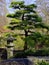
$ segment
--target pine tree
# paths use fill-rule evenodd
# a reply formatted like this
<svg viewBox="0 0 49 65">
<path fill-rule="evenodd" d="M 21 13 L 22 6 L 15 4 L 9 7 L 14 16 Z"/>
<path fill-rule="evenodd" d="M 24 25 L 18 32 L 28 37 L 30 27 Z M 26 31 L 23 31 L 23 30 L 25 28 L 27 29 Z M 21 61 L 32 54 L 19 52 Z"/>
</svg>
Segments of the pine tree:
<svg viewBox="0 0 49 65">
<path fill-rule="evenodd" d="M 24 50 L 27 50 L 27 46 L 29 39 L 26 39 L 30 37 L 27 36 L 31 36 L 32 37 L 32 34 L 36 34 L 36 31 L 33 31 L 37 28 L 48 28 L 49 29 L 48 27 L 43 24 L 45 23 L 42 23 L 42 18 L 39 16 L 38 15 L 36 11 L 34 10 L 38 7 L 34 4 L 26 5 L 25 6 L 24 1 L 15 1 L 17 2 L 12 2 L 10 6 L 11 8 L 15 9 L 15 12 L 13 14 L 9 14 L 6 16 L 12 18 L 12 19 L 9 26 L 7 27 L 10 28 L 12 30 L 18 29 L 19 30 L 24 31 L 25 35 L 24 33 L 25 39 Z M 20 33 L 21 33 L 21 32 L 20 31 Z M 38 35 L 38 34 L 37 33 L 37 35 Z M 31 38 L 30 38 L 30 39 L 31 39 Z"/>
</svg>

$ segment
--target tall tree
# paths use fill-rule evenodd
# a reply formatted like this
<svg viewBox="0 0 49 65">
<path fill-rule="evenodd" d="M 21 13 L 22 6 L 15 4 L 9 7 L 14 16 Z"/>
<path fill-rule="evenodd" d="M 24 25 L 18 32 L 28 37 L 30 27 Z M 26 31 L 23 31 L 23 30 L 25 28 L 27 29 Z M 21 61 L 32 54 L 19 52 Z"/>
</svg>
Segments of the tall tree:
<svg viewBox="0 0 49 65">
<path fill-rule="evenodd" d="M 9 14 L 6 16 L 12 18 L 12 19 L 9 26 L 7 27 L 10 28 L 12 30 L 16 30 L 14 29 L 18 30 L 16 29 L 23 31 L 24 31 L 25 40 L 24 49 L 25 51 L 27 49 L 27 45 L 29 40 L 28 36 L 31 36 L 32 38 L 32 34 L 37 34 L 35 32 L 37 31 L 34 31 L 38 28 L 43 27 L 41 28 L 46 28 L 48 27 L 43 24 L 45 23 L 42 23 L 42 18 L 39 16 L 38 15 L 35 10 L 37 6 L 34 4 L 26 5 L 25 6 L 24 1 L 15 1 L 17 2 L 12 2 L 10 6 L 11 8 L 15 9 L 15 12 L 13 14 Z M 20 33 L 21 33 L 21 32 L 20 31 Z M 27 38 L 28 38 L 28 39 L 27 40 Z"/>
</svg>

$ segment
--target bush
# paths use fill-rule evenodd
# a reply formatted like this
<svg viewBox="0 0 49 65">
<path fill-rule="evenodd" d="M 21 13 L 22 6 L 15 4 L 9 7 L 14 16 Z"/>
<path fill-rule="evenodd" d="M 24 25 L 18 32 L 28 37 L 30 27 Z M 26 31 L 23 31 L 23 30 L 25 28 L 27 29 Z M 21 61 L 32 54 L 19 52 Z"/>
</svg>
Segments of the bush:
<svg viewBox="0 0 49 65">
<path fill-rule="evenodd" d="M 34 50 L 36 49 L 32 50 L 28 50 L 24 51 L 16 52 L 14 56 L 15 58 L 20 57 L 18 58 L 22 57 L 20 58 L 24 57 L 31 56 L 49 56 L 49 48 L 45 49 Z"/>
<path fill-rule="evenodd" d="M 39 61 L 39 63 L 38 61 L 36 65 L 49 65 L 49 63 L 45 61 Z"/>
<path fill-rule="evenodd" d="M 33 54 L 33 55 L 38 56 L 49 56 L 49 49 L 38 49 L 40 50 L 36 50 Z"/>
<path fill-rule="evenodd" d="M 32 50 L 27 50 L 25 51 L 25 55 L 30 56 L 28 55 L 37 56 L 49 56 L 49 48 L 42 48 L 44 49 L 34 50 L 36 49 Z"/>
<path fill-rule="evenodd" d="M 18 52 L 14 53 L 14 58 L 26 58 L 26 55 L 24 51 L 16 51 Z"/>
<path fill-rule="evenodd" d="M 34 54 L 35 50 L 28 49 L 30 50 L 27 50 L 24 52 L 26 56 L 33 55 L 33 52 Z"/>
</svg>

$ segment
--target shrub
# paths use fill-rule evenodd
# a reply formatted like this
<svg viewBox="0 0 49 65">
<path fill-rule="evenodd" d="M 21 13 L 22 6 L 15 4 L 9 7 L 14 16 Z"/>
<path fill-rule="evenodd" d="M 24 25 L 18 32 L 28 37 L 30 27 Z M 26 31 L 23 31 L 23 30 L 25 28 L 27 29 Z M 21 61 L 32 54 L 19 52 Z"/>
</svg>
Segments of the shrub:
<svg viewBox="0 0 49 65">
<path fill-rule="evenodd" d="M 35 65 L 49 65 L 49 63 L 45 61 L 41 60 L 43 61 L 36 62 L 38 63 Z"/>
<path fill-rule="evenodd" d="M 33 54 L 33 55 L 38 56 L 49 56 L 49 48 L 47 49 L 42 49 L 36 50 Z"/>
<path fill-rule="evenodd" d="M 26 58 L 26 55 L 24 51 L 19 51 L 14 54 L 14 58 Z"/>
<path fill-rule="evenodd" d="M 28 55 L 37 56 L 49 56 L 49 48 L 42 48 L 44 49 L 34 50 L 36 49 L 32 50 L 27 50 L 25 51 L 25 55 L 30 56 Z"/>
<path fill-rule="evenodd" d="M 45 49 L 41 49 L 37 50 L 34 49 L 34 50 L 29 49 L 31 50 L 21 51 L 23 52 L 19 51 L 21 52 L 16 52 L 14 56 L 15 57 L 20 57 L 18 58 L 22 57 L 33 56 L 49 56 L 49 48 Z"/>
</svg>

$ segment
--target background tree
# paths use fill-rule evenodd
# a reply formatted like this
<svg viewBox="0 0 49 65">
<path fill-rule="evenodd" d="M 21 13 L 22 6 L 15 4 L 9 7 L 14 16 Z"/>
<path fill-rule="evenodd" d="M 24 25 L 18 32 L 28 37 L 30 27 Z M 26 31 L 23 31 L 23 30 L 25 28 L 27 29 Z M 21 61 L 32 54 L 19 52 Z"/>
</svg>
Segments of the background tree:
<svg viewBox="0 0 49 65">
<path fill-rule="evenodd" d="M 8 22 L 8 17 L 7 19 L 6 15 L 8 12 L 7 5 L 6 7 L 7 3 L 6 0 L 0 0 L 0 34 L 5 33 L 3 32 L 8 31 L 4 29 L 4 27 Z"/>
<path fill-rule="evenodd" d="M 31 39 L 27 36 L 32 36 L 30 37 L 34 36 L 32 35 L 33 33 L 36 34 L 35 31 L 36 33 L 36 29 L 41 28 L 46 28 L 48 27 L 43 24 L 45 23 L 42 23 L 42 18 L 39 16 L 38 15 L 36 11 L 35 12 L 35 8 L 38 7 L 34 4 L 26 5 L 25 6 L 24 1 L 19 1 L 15 2 L 12 2 L 10 6 L 11 8 L 15 9 L 15 12 L 13 14 L 9 14 L 6 16 L 12 18 L 12 19 L 9 26 L 7 27 L 10 28 L 12 30 L 16 30 L 14 29 L 18 30 L 16 29 L 21 30 L 20 34 L 22 35 L 21 32 L 23 31 L 24 31 L 23 34 L 25 36 L 24 40 L 25 40 L 24 46 L 24 50 L 27 50 L 28 46 L 27 47 L 28 41 Z M 36 38 L 37 40 L 37 37 Z M 34 38 L 32 38 L 32 39 L 33 39 Z M 32 40 L 32 42 L 33 42 L 33 41 Z M 36 42 L 37 44 L 37 41 Z"/>
<path fill-rule="evenodd" d="M 43 17 L 43 21 L 47 24 L 49 23 L 49 0 L 36 0 L 37 10 L 38 13 Z"/>
<path fill-rule="evenodd" d="M 6 5 L 6 1 L 2 0 L 0 0 L 0 19 L 1 23 L 0 21 L 0 26 L 2 26 L 6 24 L 7 20 L 7 19 L 6 15 L 8 11 Z"/>
</svg>

